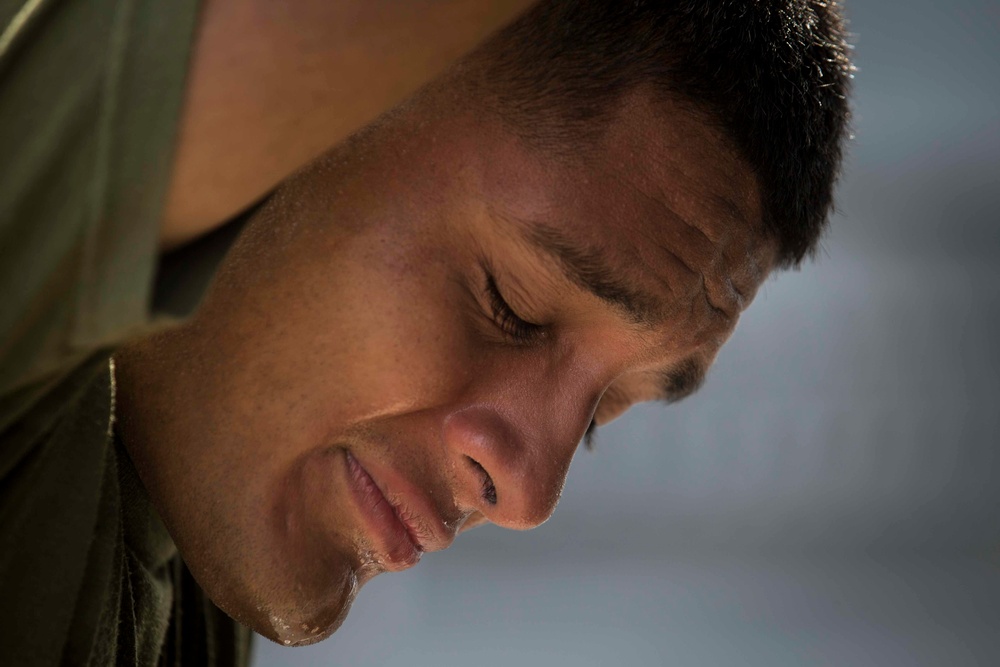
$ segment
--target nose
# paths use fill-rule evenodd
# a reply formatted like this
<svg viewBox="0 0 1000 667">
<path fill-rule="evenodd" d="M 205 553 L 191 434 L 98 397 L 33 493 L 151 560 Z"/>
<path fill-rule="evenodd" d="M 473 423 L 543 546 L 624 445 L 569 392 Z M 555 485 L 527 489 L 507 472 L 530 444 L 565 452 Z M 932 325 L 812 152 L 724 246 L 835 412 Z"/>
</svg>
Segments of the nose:
<svg viewBox="0 0 1000 667">
<path fill-rule="evenodd" d="M 492 522 L 503 527 L 524 530 L 538 526 L 550 517 L 560 497 L 572 457 L 590 421 L 599 396 L 590 398 L 564 386 L 555 390 L 548 382 L 527 382 L 519 388 L 506 381 L 505 390 L 466 405 L 447 415 L 443 425 L 443 439 L 455 478 L 456 501 L 467 510 L 477 510 Z"/>
</svg>

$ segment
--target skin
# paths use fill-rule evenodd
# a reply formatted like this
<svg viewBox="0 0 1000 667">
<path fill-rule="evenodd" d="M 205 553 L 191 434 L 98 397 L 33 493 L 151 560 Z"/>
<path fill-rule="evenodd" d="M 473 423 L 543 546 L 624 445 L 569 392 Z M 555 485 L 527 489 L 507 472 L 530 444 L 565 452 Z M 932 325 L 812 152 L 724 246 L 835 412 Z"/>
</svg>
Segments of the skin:
<svg viewBox="0 0 1000 667">
<path fill-rule="evenodd" d="M 188 83 L 178 129 L 178 141 L 161 229 L 161 247 L 174 248 L 221 224 L 272 190 L 280 181 L 406 97 L 532 3 L 528 0 L 300 0 L 285 3 L 268 0 L 205 0 L 189 67 Z"/>
<path fill-rule="evenodd" d="M 204 303 L 189 322 L 127 346 L 118 356 L 121 432 L 142 479 L 189 568 L 212 599 L 228 613 L 273 640 L 293 645 L 318 641 L 339 627 L 359 587 L 374 575 L 414 564 L 391 559 L 351 494 L 349 454 L 364 467 L 390 500 L 400 501 L 428 550 L 446 548 L 462 528 L 486 521 L 514 529 L 530 529 L 546 521 L 556 506 L 572 456 L 592 419 L 605 424 L 636 402 L 664 398 L 661 373 L 689 363 L 706 369 L 772 266 L 773 247 L 755 231 L 760 215 L 755 177 L 709 126 L 678 107 L 636 91 L 624 97 L 602 137 L 573 156 L 558 158 L 527 145 L 494 116 L 472 108 L 444 81 L 285 181 L 230 251 Z M 624 283 L 652 295 L 655 307 L 644 321 L 583 289 L 517 231 L 538 224 L 593 246 Z M 519 341 L 499 325 L 485 287 L 487 269 L 516 315 L 540 327 Z M 483 490 L 492 482 L 496 502 Z"/>
</svg>

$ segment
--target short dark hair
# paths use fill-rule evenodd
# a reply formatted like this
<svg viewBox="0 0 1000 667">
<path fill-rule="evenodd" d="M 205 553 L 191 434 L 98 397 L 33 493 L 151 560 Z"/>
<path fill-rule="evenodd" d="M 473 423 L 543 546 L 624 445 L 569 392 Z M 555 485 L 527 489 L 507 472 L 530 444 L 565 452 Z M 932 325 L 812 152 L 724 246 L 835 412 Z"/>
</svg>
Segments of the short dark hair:
<svg viewBox="0 0 1000 667">
<path fill-rule="evenodd" d="M 721 130 L 729 143 L 757 174 L 762 198 L 764 231 L 778 242 L 778 267 L 796 266 L 813 253 L 830 214 L 849 120 L 847 94 L 852 71 L 841 10 L 835 0 L 543 0 L 492 39 L 467 62 L 481 90 L 485 89 L 501 116 L 544 142 L 552 143 L 593 130 L 624 93 L 643 85 L 684 105 Z"/>
</svg>

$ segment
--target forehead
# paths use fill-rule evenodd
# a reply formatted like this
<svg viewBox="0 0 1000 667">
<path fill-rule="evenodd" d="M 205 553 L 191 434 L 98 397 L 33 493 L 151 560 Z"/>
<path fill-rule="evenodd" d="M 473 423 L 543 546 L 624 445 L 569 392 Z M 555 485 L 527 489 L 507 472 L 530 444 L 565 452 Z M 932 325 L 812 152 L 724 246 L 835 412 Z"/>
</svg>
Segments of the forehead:
<svg viewBox="0 0 1000 667">
<path fill-rule="evenodd" d="M 682 107 L 635 93 L 624 98 L 600 137 L 577 151 L 552 153 L 511 141 L 499 146 L 484 169 L 486 200 L 507 219 L 558 231 L 574 243 L 599 253 L 622 279 L 662 295 L 666 311 L 660 314 L 669 319 L 700 305 L 712 314 L 696 327 L 701 336 L 725 337 L 771 267 L 771 245 L 760 232 L 760 206 L 756 178 L 715 128 Z"/>
<path fill-rule="evenodd" d="M 720 130 L 708 122 L 705 117 L 676 102 L 652 97 L 637 91 L 623 97 L 600 141 L 597 154 L 589 165 L 595 172 L 603 174 L 607 183 L 621 185 L 620 194 L 648 212 L 645 221 L 666 233 L 676 226 L 655 215 L 658 211 L 698 229 L 716 244 L 731 236 L 756 237 L 761 229 L 761 214 L 758 181 L 751 168 L 741 159 Z"/>
<path fill-rule="evenodd" d="M 599 199 L 606 199 L 617 186 L 633 189 L 627 196 L 634 197 L 637 189 L 678 213 L 709 228 L 728 227 L 731 219 L 741 219 L 758 226 L 760 210 L 757 182 L 752 170 L 729 144 L 722 131 L 685 105 L 636 90 L 623 96 L 602 121 L 594 121 L 603 131 L 593 132 L 515 130 L 514 134 L 529 137 L 528 141 L 511 141 L 511 133 L 491 133 L 502 138 L 502 146 L 489 152 L 496 177 L 516 163 L 516 176 L 542 181 L 546 175 L 560 186 L 540 193 L 551 204 L 567 205 L 570 201 L 592 205 Z M 533 157 L 538 162 L 536 169 L 526 164 Z M 544 203 L 533 199 L 528 205 Z"/>
</svg>

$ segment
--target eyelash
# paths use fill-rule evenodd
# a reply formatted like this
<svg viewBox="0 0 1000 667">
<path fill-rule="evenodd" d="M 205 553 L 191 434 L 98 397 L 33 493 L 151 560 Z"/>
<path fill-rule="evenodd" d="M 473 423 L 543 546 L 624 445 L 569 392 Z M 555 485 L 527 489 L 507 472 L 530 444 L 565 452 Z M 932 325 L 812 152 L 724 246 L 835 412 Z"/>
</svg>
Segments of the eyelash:
<svg viewBox="0 0 1000 667">
<path fill-rule="evenodd" d="M 596 420 L 592 419 L 587 429 L 583 438 L 583 443 L 586 450 L 593 451 L 595 447 L 596 433 Z"/>
<path fill-rule="evenodd" d="M 494 321 L 504 334 L 517 344 L 527 344 L 533 342 L 544 333 L 544 327 L 527 321 L 516 314 L 501 294 L 491 273 L 487 273 L 485 291 L 491 308 Z"/>
</svg>

